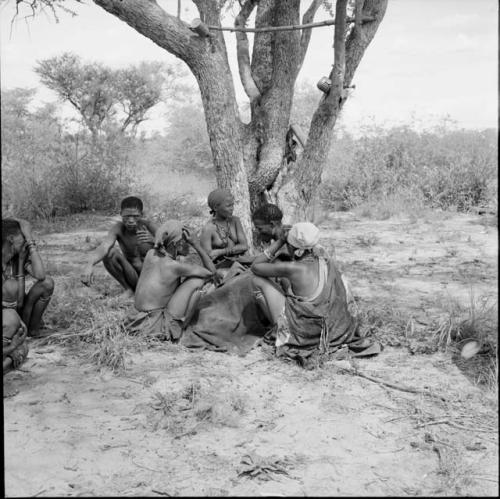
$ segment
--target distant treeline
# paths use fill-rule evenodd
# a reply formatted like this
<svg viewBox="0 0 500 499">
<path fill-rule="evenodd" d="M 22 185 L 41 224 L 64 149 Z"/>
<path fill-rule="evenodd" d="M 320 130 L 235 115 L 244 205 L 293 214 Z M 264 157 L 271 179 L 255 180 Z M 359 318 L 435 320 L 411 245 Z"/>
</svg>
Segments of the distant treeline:
<svg viewBox="0 0 500 499">
<path fill-rule="evenodd" d="M 59 104 L 49 104 L 33 110 L 34 91 L 25 89 L 2 91 L 2 208 L 23 217 L 44 219 L 92 210 L 116 210 L 120 198 L 129 193 L 141 194 L 152 210 L 162 210 L 183 191 L 199 200 L 214 181 L 211 153 L 201 105 L 196 95 L 176 102 L 165 116 L 165 132 L 146 137 L 140 128 L 133 134 L 112 125 L 112 120 L 101 129 L 98 137 L 80 123 L 61 119 Z M 395 194 L 419 200 L 425 206 L 466 211 L 474 207 L 483 206 L 496 210 L 497 188 L 497 130 L 460 130 L 447 126 L 419 132 L 409 126 L 386 128 L 374 126 L 364 128 L 356 137 L 344 133 L 335 138 L 330 156 L 329 166 L 323 174 L 322 199 L 326 209 L 344 210 L 354 208 L 367 201 L 383 199 Z M 317 98 L 314 89 L 301 89 L 296 96 L 294 120 L 306 129 L 309 112 Z"/>
</svg>

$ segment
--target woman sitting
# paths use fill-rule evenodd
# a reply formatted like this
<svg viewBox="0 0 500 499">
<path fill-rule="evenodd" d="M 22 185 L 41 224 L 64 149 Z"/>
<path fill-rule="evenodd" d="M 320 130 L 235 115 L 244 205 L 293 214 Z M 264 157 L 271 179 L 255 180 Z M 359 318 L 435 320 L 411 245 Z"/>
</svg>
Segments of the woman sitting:
<svg viewBox="0 0 500 499">
<path fill-rule="evenodd" d="M 223 189 L 216 189 L 209 194 L 208 199 L 208 204 L 213 218 L 203 227 L 200 238 L 201 245 L 213 261 L 217 268 L 228 268 L 238 259 L 234 257 L 240 256 L 247 252 L 248 248 L 248 244 L 239 218 L 233 215 L 234 203 L 234 199 L 230 191 Z"/>
<path fill-rule="evenodd" d="M 320 235 L 319 229 L 310 222 L 296 223 L 288 233 L 284 230 L 278 240 L 254 260 L 251 269 L 255 276 L 253 280 L 256 298 L 264 313 L 273 326 L 269 334 L 282 354 L 292 357 L 302 363 L 316 350 L 323 352 L 335 349 L 344 344 L 363 350 L 372 345 L 371 341 L 361 341 L 357 333 L 357 322 L 348 310 L 345 288 L 341 276 L 332 259 L 322 256 L 318 243 Z M 276 254 L 285 244 L 293 260 L 287 262 L 275 260 Z M 279 278 L 280 285 L 276 284 L 271 278 Z M 370 353 L 378 353 L 379 349 L 375 348 Z"/>
</svg>

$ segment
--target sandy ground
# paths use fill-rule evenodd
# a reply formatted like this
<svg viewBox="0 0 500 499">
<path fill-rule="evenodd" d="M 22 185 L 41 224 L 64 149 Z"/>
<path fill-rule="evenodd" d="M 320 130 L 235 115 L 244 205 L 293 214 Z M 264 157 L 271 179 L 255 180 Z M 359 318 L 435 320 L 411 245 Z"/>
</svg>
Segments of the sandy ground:
<svg viewBox="0 0 500 499">
<path fill-rule="evenodd" d="M 272 357 L 259 347 L 243 357 L 211 352 L 188 351 L 173 345 L 163 345 L 129 355 L 125 372 L 99 371 L 75 349 L 32 341 L 28 360 L 21 370 L 5 377 L 4 388 L 19 388 L 20 394 L 4 400 L 5 486 L 6 496 L 193 495 L 217 496 L 236 495 L 395 495 L 399 496 L 450 495 L 496 496 L 498 492 L 498 395 L 478 386 L 462 372 L 450 352 L 412 355 L 408 348 L 387 346 L 377 358 L 356 360 L 359 370 L 388 382 L 421 390 L 426 394 L 405 393 L 348 373 L 349 360 L 331 359 L 321 368 L 310 372 Z M 444 314 L 444 304 L 451 299 L 467 304 L 472 290 L 475 296 L 497 295 L 497 228 L 478 216 L 445 216 L 431 220 L 390 219 L 382 222 L 358 218 L 350 213 L 334 214 L 322 224 L 326 244 L 334 242 L 336 257 L 347 276 L 360 308 L 389 302 L 423 327 Z M 100 230 L 44 236 L 43 255 L 59 284 L 80 269 L 85 257 L 80 250 L 104 233 Z M 82 297 L 99 291 L 82 288 Z"/>
</svg>

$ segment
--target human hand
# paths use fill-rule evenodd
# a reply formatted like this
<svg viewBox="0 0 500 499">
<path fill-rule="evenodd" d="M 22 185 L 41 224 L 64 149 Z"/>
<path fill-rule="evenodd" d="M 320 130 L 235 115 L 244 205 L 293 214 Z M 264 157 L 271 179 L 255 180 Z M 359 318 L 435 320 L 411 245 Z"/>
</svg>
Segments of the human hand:
<svg viewBox="0 0 500 499">
<path fill-rule="evenodd" d="M 276 229 L 276 239 L 281 241 L 286 242 L 288 234 L 291 228 L 291 226 L 287 225 L 282 225 L 282 226 Z"/>
<path fill-rule="evenodd" d="M 24 342 L 27 336 L 27 328 L 24 322 L 20 320 L 20 325 L 18 329 L 11 339 L 11 343 L 10 344 L 15 348 L 16 348 Z"/>
<path fill-rule="evenodd" d="M 23 245 L 20 251 L 19 256 L 19 260 L 20 264 L 26 260 L 29 254 L 29 248 L 27 240 Z"/>
<path fill-rule="evenodd" d="M 136 234 L 137 236 L 137 240 L 139 244 L 148 244 L 153 246 L 155 243 L 155 239 L 153 236 L 147 229 L 142 228 L 137 230 Z"/>
<path fill-rule="evenodd" d="M 93 271 L 94 269 L 93 265 L 88 265 L 85 269 L 82 276 L 81 281 L 84 285 L 89 286 L 94 283 L 94 278 Z"/>
<path fill-rule="evenodd" d="M 182 236 L 187 243 L 194 247 L 199 245 L 199 241 L 198 237 L 194 234 L 193 235 L 187 227 L 183 227 L 182 232 Z"/>
</svg>

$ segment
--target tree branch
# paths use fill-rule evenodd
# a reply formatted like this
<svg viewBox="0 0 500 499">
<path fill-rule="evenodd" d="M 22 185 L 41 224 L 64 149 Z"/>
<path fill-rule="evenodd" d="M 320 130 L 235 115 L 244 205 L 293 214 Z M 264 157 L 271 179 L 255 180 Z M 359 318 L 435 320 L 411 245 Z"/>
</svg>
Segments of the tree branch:
<svg viewBox="0 0 500 499">
<path fill-rule="evenodd" d="M 95 4 L 117 17 L 128 24 L 138 32 L 150 39 L 155 43 L 186 62 L 193 57 L 193 53 L 200 41 L 192 33 L 189 29 L 187 24 L 166 12 L 154 1 L 130 0 L 93 0 Z"/>
<path fill-rule="evenodd" d="M 331 73 L 332 87 L 330 93 L 336 86 L 337 90 L 337 95 L 341 94 L 343 90 L 343 86 L 345 70 L 345 56 L 346 44 L 345 40 L 346 22 L 346 13 L 348 0 L 337 0 L 336 5 L 336 13 L 335 17 L 336 21 L 334 35 L 334 65 Z"/>
<path fill-rule="evenodd" d="M 240 31 L 236 32 L 237 50 L 237 55 L 240 78 L 245 91 L 250 100 L 251 103 L 260 98 L 261 96 L 260 92 L 256 85 L 251 73 L 249 49 L 248 38 L 245 32 Z M 245 25 L 258 0 L 246 0 L 240 12 L 235 19 L 235 27 L 245 27 Z"/>
<path fill-rule="evenodd" d="M 385 14 L 388 2 L 388 0 L 364 0 L 361 13 L 363 18 L 367 15 L 374 20 L 371 22 L 360 24 L 356 23 L 346 42 L 346 65 L 344 79 L 344 86 L 350 86 L 356 70 L 368 46 L 374 37 L 379 26 Z M 359 14 L 356 16 L 359 18 Z"/>
<path fill-rule="evenodd" d="M 302 66 L 309 44 L 312 32 L 311 28 L 307 29 L 303 29 L 302 32 L 300 44 L 300 49 L 298 58 L 297 73 Z M 304 14 L 302 20 L 302 24 L 308 24 L 313 22 L 316 12 L 323 2 L 323 0 L 314 0 Z"/>
</svg>

